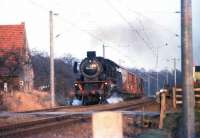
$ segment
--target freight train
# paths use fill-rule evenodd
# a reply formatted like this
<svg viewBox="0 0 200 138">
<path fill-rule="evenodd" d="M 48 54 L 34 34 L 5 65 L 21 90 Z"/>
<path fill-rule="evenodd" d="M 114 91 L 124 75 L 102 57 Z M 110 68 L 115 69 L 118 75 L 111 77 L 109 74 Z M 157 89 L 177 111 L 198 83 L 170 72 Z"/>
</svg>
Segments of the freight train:
<svg viewBox="0 0 200 138">
<path fill-rule="evenodd" d="M 74 73 L 77 73 L 79 77 L 78 78 L 74 83 L 74 90 L 76 99 L 82 101 L 82 104 L 85 105 L 89 104 L 106 103 L 106 99 L 107 99 L 113 95 L 119 95 L 123 97 L 140 97 L 143 95 L 144 91 L 144 82 L 142 78 L 133 73 L 132 73 L 116 64 L 116 63 L 108 59 L 101 57 L 97 57 L 95 51 L 88 51 L 87 53 L 87 57 L 81 61 L 81 62 L 78 69 L 78 64 L 79 63 L 75 62 L 74 67 Z"/>
</svg>

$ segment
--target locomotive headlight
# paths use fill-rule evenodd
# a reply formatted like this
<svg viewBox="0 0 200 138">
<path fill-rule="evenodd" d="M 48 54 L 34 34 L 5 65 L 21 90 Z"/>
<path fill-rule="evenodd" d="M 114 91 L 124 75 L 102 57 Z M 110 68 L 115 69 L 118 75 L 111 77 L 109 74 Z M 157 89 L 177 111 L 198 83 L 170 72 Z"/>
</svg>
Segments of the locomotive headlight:
<svg viewBox="0 0 200 138">
<path fill-rule="evenodd" d="M 74 86 L 78 86 L 77 82 L 76 84 L 75 82 Z"/>
<path fill-rule="evenodd" d="M 106 82 L 103 84 L 108 85 L 108 83 Z"/>
<path fill-rule="evenodd" d="M 94 63 L 89 66 L 93 69 L 96 69 L 97 68 L 97 64 Z"/>
<path fill-rule="evenodd" d="M 85 68 L 85 69 L 90 70 L 96 70 L 97 68 L 97 64 L 93 63 L 88 64 Z"/>
</svg>

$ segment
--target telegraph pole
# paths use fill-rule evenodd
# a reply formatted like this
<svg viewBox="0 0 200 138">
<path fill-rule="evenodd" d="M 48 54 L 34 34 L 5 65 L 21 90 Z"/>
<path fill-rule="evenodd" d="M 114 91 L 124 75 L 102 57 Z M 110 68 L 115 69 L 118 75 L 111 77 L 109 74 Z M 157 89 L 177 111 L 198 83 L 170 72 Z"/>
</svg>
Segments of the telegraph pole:
<svg viewBox="0 0 200 138">
<path fill-rule="evenodd" d="M 156 73 L 157 83 L 156 86 L 157 84 L 156 88 L 157 86 L 157 91 L 159 91 L 159 79 L 158 66 L 159 53 L 159 49 L 164 47 L 162 46 L 160 47 L 156 47 L 156 52 L 155 50 L 156 54 Z M 165 46 L 169 45 L 167 44 L 169 43 L 165 43 Z"/>
<path fill-rule="evenodd" d="M 53 12 L 51 11 L 49 11 L 49 23 L 50 27 L 49 25 L 50 29 L 50 83 L 51 99 L 51 106 L 54 107 L 55 105 L 55 91 L 54 76 L 54 53 L 53 42 L 54 44 L 53 37 Z"/>
<path fill-rule="evenodd" d="M 151 87 L 150 84 L 151 86 L 150 81 L 150 74 L 148 74 L 148 98 L 150 95 L 150 89 Z"/>
<path fill-rule="evenodd" d="M 166 76 L 166 80 L 168 86 L 169 84 L 169 73 L 167 69 Z"/>
<path fill-rule="evenodd" d="M 181 44 L 182 64 L 183 82 L 182 80 L 183 92 L 183 136 L 181 137 L 188 138 L 195 138 L 195 126 L 194 119 L 195 121 L 194 113 L 194 109 L 195 103 L 193 87 L 193 78 L 192 72 L 193 74 L 192 68 L 193 64 L 192 47 L 192 15 L 191 0 L 181 0 Z"/>
<path fill-rule="evenodd" d="M 166 67 L 166 79 L 168 86 L 169 84 L 169 69 L 167 65 Z M 168 59 L 166 61 L 168 65 L 170 62 L 170 60 Z"/>
<path fill-rule="evenodd" d="M 176 75 L 177 77 L 176 73 L 177 75 L 176 70 L 176 60 L 178 59 L 174 58 L 171 60 L 173 60 L 174 66 L 174 86 L 176 89 L 176 83 L 177 85 L 176 79 L 177 81 L 176 77 L 177 79 Z"/>
<path fill-rule="evenodd" d="M 105 45 L 103 43 L 103 58 L 105 58 Z"/>
<path fill-rule="evenodd" d="M 158 69 L 158 53 L 159 55 L 158 51 L 158 47 L 156 50 L 156 84 L 157 90 L 156 91 L 160 90 L 159 89 L 159 82 Z"/>
</svg>

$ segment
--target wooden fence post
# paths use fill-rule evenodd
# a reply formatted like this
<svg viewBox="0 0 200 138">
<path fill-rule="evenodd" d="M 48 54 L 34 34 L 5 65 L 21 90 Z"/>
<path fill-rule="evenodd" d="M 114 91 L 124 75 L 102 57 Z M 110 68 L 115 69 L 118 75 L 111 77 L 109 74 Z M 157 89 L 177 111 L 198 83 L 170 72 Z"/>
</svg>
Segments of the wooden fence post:
<svg viewBox="0 0 200 138">
<path fill-rule="evenodd" d="M 200 88 L 194 88 L 195 100 L 195 106 L 199 107 L 200 101 Z"/>
<path fill-rule="evenodd" d="M 92 116 L 92 120 L 93 134 L 93 138 L 123 138 L 122 118 L 122 114 L 118 112 L 101 112 L 97 113 L 94 113 Z"/>
<path fill-rule="evenodd" d="M 173 87 L 173 108 L 176 109 L 176 88 Z"/>
<path fill-rule="evenodd" d="M 163 127 L 163 121 L 165 116 L 166 106 L 166 92 L 162 92 L 160 93 L 161 95 L 161 103 L 160 101 L 161 106 L 160 113 L 160 117 L 159 128 L 162 129 Z"/>
</svg>

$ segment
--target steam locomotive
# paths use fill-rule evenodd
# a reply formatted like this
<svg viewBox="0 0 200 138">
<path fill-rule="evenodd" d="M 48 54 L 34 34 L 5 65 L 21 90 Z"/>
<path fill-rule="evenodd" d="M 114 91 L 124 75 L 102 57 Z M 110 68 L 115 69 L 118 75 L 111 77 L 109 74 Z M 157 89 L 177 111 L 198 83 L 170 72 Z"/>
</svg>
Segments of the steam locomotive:
<svg viewBox="0 0 200 138">
<path fill-rule="evenodd" d="M 143 95 L 144 89 L 144 83 L 143 79 L 116 64 L 116 63 L 108 59 L 101 57 L 96 57 L 96 52 L 94 51 L 88 51 L 87 54 L 87 58 L 83 59 L 79 66 L 79 71 L 78 68 L 78 64 L 79 63 L 75 62 L 74 67 L 74 73 L 78 73 L 79 78 L 74 82 L 75 97 L 79 100 L 85 105 L 89 104 L 106 103 L 106 99 L 115 94 L 123 96 L 124 95 L 129 95 L 135 97 L 139 97 Z"/>
</svg>

